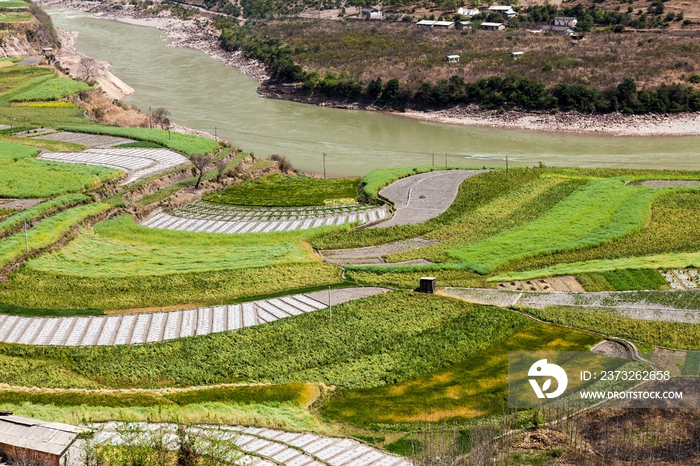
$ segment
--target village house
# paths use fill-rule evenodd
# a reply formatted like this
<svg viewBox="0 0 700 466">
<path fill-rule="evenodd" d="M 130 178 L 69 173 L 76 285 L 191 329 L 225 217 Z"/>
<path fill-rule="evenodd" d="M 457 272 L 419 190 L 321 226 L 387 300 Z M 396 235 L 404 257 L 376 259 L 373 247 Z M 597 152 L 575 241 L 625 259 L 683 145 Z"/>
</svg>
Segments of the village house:
<svg viewBox="0 0 700 466">
<path fill-rule="evenodd" d="M 480 26 L 481 30 L 499 31 L 505 29 L 505 25 L 503 23 L 487 22 L 482 22 Z"/>
<path fill-rule="evenodd" d="M 561 26 L 571 28 L 575 28 L 577 23 L 577 19 L 574 17 L 555 17 L 553 22 L 554 26 Z"/>
<path fill-rule="evenodd" d="M 460 55 L 456 54 L 452 54 L 454 55 L 447 55 L 445 59 L 445 62 L 448 63 L 459 63 L 460 59 Z"/>
<path fill-rule="evenodd" d="M 419 27 L 428 28 L 432 28 L 433 26 L 437 21 L 433 20 L 422 20 L 420 21 L 419 21 L 415 24 Z"/>
<path fill-rule="evenodd" d="M 366 20 L 382 20 L 383 16 L 381 11 L 375 8 L 362 8 L 361 13 L 362 18 Z"/>
<path fill-rule="evenodd" d="M 489 7 L 488 12 L 500 13 L 505 19 L 511 19 L 519 14 L 513 10 L 511 6 L 499 6 L 498 5 Z"/>
<path fill-rule="evenodd" d="M 77 466 L 82 463 L 80 459 L 80 453 L 84 443 L 78 437 L 80 431 L 77 427 L 65 424 L 37 420 L 13 415 L 8 412 L 1 412 L 0 417 L 0 459 L 21 464 L 34 464 L 50 466 Z"/>
<path fill-rule="evenodd" d="M 455 29 L 462 30 L 471 30 L 472 26 L 471 22 L 467 21 L 460 21 L 455 23 Z"/>
<path fill-rule="evenodd" d="M 524 54 L 524 52 L 520 51 L 512 51 L 514 52 L 510 52 L 510 56 L 515 60 L 517 60 L 521 58 Z"/>
</svg>

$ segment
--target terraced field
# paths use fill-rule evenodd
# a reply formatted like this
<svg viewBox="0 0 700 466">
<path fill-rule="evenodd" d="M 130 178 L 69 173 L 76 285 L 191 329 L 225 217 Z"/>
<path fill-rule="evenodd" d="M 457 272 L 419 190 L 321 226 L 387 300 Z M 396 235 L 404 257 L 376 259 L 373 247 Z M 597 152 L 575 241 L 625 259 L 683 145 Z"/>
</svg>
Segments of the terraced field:
<svg viewBox="0 0 700 466">
<path fill-rule="evenodd" d="M 47 139 L 57 141 L 79 144 L 93 148 L 107 148 L 122 144 L 134 142 L 134 140 L 125 138 L 106 135 L 69 132 L 63 131 L 55 133 L 40 136 L 41 139 Z"/>
<path fill-rule="evenodd" d="M 381 220 L 389 216 L 388 208 L 357 204 L 336 206 L 259 208 L 249 207 L 229 206 L 201 201 L 189 205 L 170 214 L 160 211 L 153 213 L 141 225 L 153 228 L 213 233 L 238 233 L 275 232 L 300 230 L 358 222 L 362 224 Z"/>
<path fill-rule="evenodd" d="M 107 149 L 89 149 L 74 153 L 44 153 L 38 158 L 54 161 L 95 165 L 124 170 L 128 172 L 128 178 L 120 184 L 131 184 L 148 177 L 167 170 L 189 163 L 186 157 L 170 150 L 164 149 L 149 149 L 141 148 L 127 149 L 109 148 Z"/>
<path fill-rule="evenodd" d="M 697 269 L 686 269 L 682 270 L 674 270 L 662 271 L 661 273 L 672 289 L 677 290 L 695 289 L 700 287 L 700 274 Z"/>
<path fill-rule="evenodd" d="M 221 445 L 231 441 L 240 449 L 244 456 L 237 459 L 236 464 L 248 466 L 272 466 L 276 465 L 301 466 L 411 466 L 410 462 L 404 458 L 375 448 L 353 439 L 326 437 L 311 433 L 288 432 L 263 428 L 236 426 L 219 426 L 203 425 L 188 427 L 188 432 L 203 441 L 211 438 Z M 149 442 L 154 432 L 169 439 L 178 430 L 175 424 L 142 424 L 127 426 L 112 422 L 112 423 L 92 425 L 97 431 L 95 438 L 96 443 L 109 445 L 138 444 L 137 432 L 142 431 Z M 126 438 L 129 434 L 124 432 L 130 432 L 132 437 Z"/>
<path fill-rule="evenodd" d="M 0 315 L 0 341 L 8 343 L 28 344 L 42 346 L 103 346 L 150 343 L 235 330 L 267 323 L 280 319 L 328 308 L 328 292 L 324 291 L 225 306 L 219 306 L 163 313 L 130 314 L 111 316 L 47 318 L 29 318 L 16 316 Z M 351 292 L 336 292 L 331 294 L 334 306 L 353 299 L 381 293 L 381 288 L 362 288 Z"/>
</svg>

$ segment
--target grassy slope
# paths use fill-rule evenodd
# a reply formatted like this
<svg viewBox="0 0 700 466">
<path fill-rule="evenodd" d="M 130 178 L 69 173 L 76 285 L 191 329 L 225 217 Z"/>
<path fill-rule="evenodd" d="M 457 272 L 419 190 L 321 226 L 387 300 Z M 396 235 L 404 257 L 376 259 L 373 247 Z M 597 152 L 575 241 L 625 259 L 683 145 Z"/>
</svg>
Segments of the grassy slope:
<svg viewBox="0 0 700 466">
<path fill-rule="evenodd" d="M 89 199 L 87 196 L 80 194 L 67 194 L 38 204 L 29 208 L 23 210 L 7 218 L 0 222 L 0 235 L 20 226 L 33 219 L 59 209 L 83 202 Z"/>
<path fill-rule="evenodd" d="M 467 268 L 485 274 L 512 261 L 534 256 L 550 254 L 555 252 L 599 245 L 630 234 L 644 227 L 650 217 L 652 199 L 660 193 L 650 188 L 623 184 L 623 180 L 615 178 L 592 181 L 580 188 L 541 217 L 521 227 L 496 235 L 472 245 L 448 250 L 447 254 L 461 261 Z"/>
<path fill-rule="evenodd" d="M 108 210 L 112 206 L 104 203 L 96 203 L 72 208 L 41 221 L 26 233 L 20 232 L 3 239 L 0 245 L 0 266 L 6 265 L 17 259 L 26 253 L 27 247 L 30 252 L 50 246 L 56 242 L 76 224 L 92 216 Z"/>
<path fill-rule="evenodd" d="M 359 179 L 353 178 L 323 179 L 298 176 L 268 175 L 206 196 L 204 200 L 215 203 L 237 205 L 270 206 L 323 206 L 327 200 L 356 198 Z"/>
<path fill-rule="evenodd" d="M 93 188 L 105 181 L 118 178 L 122 172 L 104 167 L 37 160 L 33 156 L 39 153 L 37 149 L 22 145 L 8 143 L 0 141 L 0 197 L 35 198 L 46 197 Z M 40 178 L 43 182 L 37 183 Z"/>
<path fill-rule="evenodd" d="M 152 229 L 137 225 L 129 215 L 97 224 L 93 231 L 83 230 L 77 238 L 59 251 L 30 261 L 26 267 L 38 271 L 84 277 L 126 277 L 163 275 L 167 274 L 241 269 L 274 265 L 319 262 L 319 258 L 308 248 L 303 246 L 302 241 L 313 235 L 314 231 L 301 231 L 265 234 L 237 235 L 223 235 Z"/>
<path fill-rule="evenodd" d="M 599 273 L 580 274 L 576 278 L 582 285 L 586 291 L 596 292 L 603 291 L 651 290 L 665 290 L 670 288 L 668 284 L 658 270 L 652 269 L 631 269 L 627 270 L 611 271 Z"/>
<path fill-rule="evenodd" d="M 68 78 L 51 78 L 29 89 L 15 94 L 10 98 L 10 102 L 43 101 L 56 101 L 77 93 L 82 90 L 88 90 L 92 88 L 87 84 Z"/>
<path fill-rule="evenodd" d="M 562 327 L 532 322 L 506 340 L 475 354 L 471 354 L 462 361 L 447 368 L 415 379 L 389 386 L 345 391 L 329 402 L 322 412 L 325 418 L 359 424 L 388 424 L 421 422 L 426 419 L 432 422 L 470 418 L 483 415 L 502 414 L 507 396 L 507 368 L 509 351 L 585 351 L 601 339 L 596 336 L 585 332 L 567 329 Z"/>
<path fill-rule="evenodd" d="M 458 362 L 496 342 L 504 340 L 528 324 L 528 319 L 505 310 L 469 304 L 441 297 L 399 292 L 376 296 L 334 307 L 333 320 L 329 322 L 327 313 L 322 311 L 306 314 L 243 330 L 149 345 L 84 348 L 42 348 L 12 345 L 0 345 L 0 354 L 23 357 L 27 364 L 37 360 L 58 361 L 68 370 L 111 387 L 125 387 L 184 386 L 248 381 L 281 383 L 295 381 L 322 382 L 347 388 L 374 387 L 411 379 Z"/>
</svg>

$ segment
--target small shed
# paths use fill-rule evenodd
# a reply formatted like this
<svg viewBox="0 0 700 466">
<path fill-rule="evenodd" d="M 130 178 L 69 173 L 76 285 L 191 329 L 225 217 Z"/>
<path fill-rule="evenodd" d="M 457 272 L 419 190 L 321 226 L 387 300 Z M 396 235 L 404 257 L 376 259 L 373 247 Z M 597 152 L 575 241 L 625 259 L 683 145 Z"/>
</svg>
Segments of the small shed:
<svg viewBox="0 0 700 466">
<path fill-rule="evenodd" d="M 83 440 L 77 439 L 80 431 L 77 427 L 60 423 L 46 422 L 5 413 L 0 416 L 0 458 L 24 464 L 40 464 L 50 466 L 76 466 L 81 464 L 80 457 Z"/>
<path fill-rule="evenodd" d="M 505 29 L 505 25 L 503 23 L 487 22 L 482 22 L 480 28 L 484 30 L 497 31 L 503 30 Z"/>
<path fill-rule="evenodd" d="M 455 29 L 462 30 L 468 30 L 472 29 L 472 23 L 469 21 L 460 21 L 455 23 Z"/>
<path fill-rule="evenodd" d="M 52 47 L 46 47 L 41 49 L 44 55 L 48 55 L 54 52 Z"/>
<path fill-rule="evenodd" d="M 456 54 L 451 54 L 453 55 L 447 55 L 445 59 L 445 62 L 448 63 L 459 63 L 460 59 L 460 55 Z"/>
<path fill-rule="evenodd" d="M 520 59 L 524 54 L 524 52 L 520 51 L 512 51 L 514 52 L 510 52 L 510 56 L 515 60 Z"/>
<path fill-rule="evenodd" d="M 420 292 L 432 294 L 435 293 L 436 287 L 436 277 L 421 277 L 419 283 L 419 288 Z"/>
<path fill-rule="evenodd" d="M 435 23 L 437 23 L 437 21 L 433 20 L 421 20 L 416 23 L 417 26 L 420 27 L 428 28 L 432 28 Z"/>
<path fill-rule="evenodd" d="M 433 24 L 433 28 L 448 29 L 452 29 L 455 27 L 455 23 L 451 21 L 436 21 L 434 25 Z"/>
<path fill-rule="evenodd" d="M 563 26 L 571 28 L 575 28 L 577 24 L 577 19 L 574 17 L 555 17 L 554 20 L 554 26 Z"/>
<path fill-rule="evenodd" d="M 570 36 L 576 32 L 568 26 L 555 26 L 551 25 L 549 26 L 544 26 L 543 28 L 544 30 L 553 34 L 561 35 Z"/>
<path fill-rule="evenodd" d="M 363 19 L 368 20 L 381 20 L 383 19 L 382 12 L 379 10 L 375 8 L 363 8 L 361 11 L 361 15 Z"/>
</svg>

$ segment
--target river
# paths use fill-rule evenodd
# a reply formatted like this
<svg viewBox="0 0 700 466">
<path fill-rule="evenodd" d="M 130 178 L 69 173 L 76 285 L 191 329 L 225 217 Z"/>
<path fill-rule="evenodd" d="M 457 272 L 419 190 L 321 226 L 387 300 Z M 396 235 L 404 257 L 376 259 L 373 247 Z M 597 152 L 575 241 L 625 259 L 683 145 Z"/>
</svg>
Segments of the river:
<svg viewBox="0 0 700 466">
<path fill-rule="evenodd" d="M 48 10 L 56 26 L 80 32 L 75 47 L 84 54 L 113 63 L 112 72 L 137 91 L 125 101 L 145 111 L 150 107 L 164 107 L 171 111 L 171 121 L 182 125 L 216 134 L 263 158 L 274 153 L 286 155 L 300 170 L 319 173 L 323 171 L 324 152 L 327 172 L 333 175 L 361 175 L 377 167 L 430 165 L 503 166 L 507 157 L 513 165 L 534 165 L 541 161 L 549 166 L 623 167 L 685 169 L 700 169 L 700 137 L 620 137 L 556 133 L 460 126 L 427 122 L 379 113 L 326 108 L 306 104 L 262 98 L 256 92 L 258 82 L 198 51 L 168 47 L 162 31 L 115 22 L 88 18 L 87 14 L 72 10 Z"/>
</svg>

